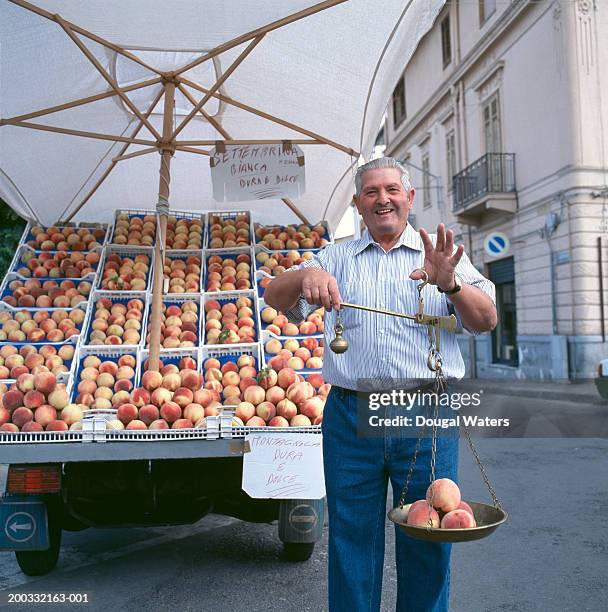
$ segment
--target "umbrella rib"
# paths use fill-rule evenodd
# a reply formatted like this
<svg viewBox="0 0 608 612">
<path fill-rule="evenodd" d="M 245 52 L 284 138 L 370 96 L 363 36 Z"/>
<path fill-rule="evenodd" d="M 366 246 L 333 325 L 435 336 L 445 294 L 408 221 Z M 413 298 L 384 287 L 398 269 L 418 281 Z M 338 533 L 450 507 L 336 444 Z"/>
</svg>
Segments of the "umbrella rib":
<svg viewBox="0 0 608 612">
<path fill-rule="evenodd" d="M 92 196 L 99 187 L 105 180 L 117 164 L 117 162 L 112 161 L 108 167 L 85 197 L 76 208 L 64 221 L 67 223 L 79 212 Z M 164 91 L 164 86 L 156 96 L 146 113 L 146 117 L 150 116 L 163 95 Z M 131 139 L 134 139 L 144 125 L 140 120 L 131 135 Z M 128 148 L 133 143 L 129 142 L 123 146 L 118 155 L 123 155 Z M 62 214 L 63 214 L 67 211 L 64 210 Z"/>
<path fill-rule="evenodd" d="M 0 120 L 0 125 L 9 124 L 15 121 L 21 121 L 46 115 L 58 112 L 90 103 L 108 98 L 117 95 L 117 91 L 113 90 L 97 94 L 55 106 L 45 108 L 37 111 Z M 136 84 L 120 88 L 122 92 L 132 91 L 160 83 L 161 77 L 156 78 Z"/>
<path fill-rule="evenodd" d="M 121 154 L 113 158 L 111 161 L 116 162 L 144 155 L 155 152 L 159 150 L 157 146 L 153 146 L 155 147 L 151 147 L 131 153 L 122 155 Z"/>
<path fill-rule="evenodd" d="M 190 147 L 184 146 L 176 146 L 175 149 L 179 151 L 189 152 L 191 153 L 209 156 L 211 155 L 211 152 L 206 150 L 198 149 Z"/>
<path fill-rule="evenodd" d="M 226 145 L 263 145 L 282 144 L 287 142 L 300 145 L 322 145 L 327 144 L 317 140 L 303 139 L 295 139 L 285 138 L 283 139 L 226 139 L 220 142 Z M 216 140 L 200 140 L 196 141 L 175 141 L 175 146 L 214 146 L 218 141 Z"/>
<path fill-rule="evenodd" d="M 198 110 L 209 123 L 225 138 L 230 138 L 229 134 L 223 127 L 219 121 L 218 121 L 204 110 L 203 108 L 199 108 Z M 196 100 L 180 82 L 177 86 L 179 91 L 185 96 L 194 108 L 198 104 Z"/>
<path fill-rule="evenodd" d="M 157 140 L 162 139 L 160 135 L 146 118 L 142 114 L 138 108 L 133 104 L 126 94 L 122 92 L 118 84 L 104 68 L 82 41 L 76 36 L 74 32 L 60 16 L 56 15 L 55 19 L 65 32 L 87 58 L 94 66 L 101 75 L 123 101 L 131 110 L 144 124 L 150 132 Z"/>
<path fill-rule="evenodd" d="M 226 103 L 273 122 L 315 139 L 346 153 L 351 156 L 358 157 L 359 153 L 351 148 L 340 144 L 328 138 L 322 136 L 305 128 L 300 127 L 292 123 L 245 104 L 216 91 L 212 96 Z M 181 76 L 177 79 L 182 83 L 202 93 L 207 93 L 209 90 Z"/>
<path fill-rule="evenodd" d="M 51 132 L 88 138 L 121 142 L 125 142 L 131 144 L 138 144 L 151 146 L 155 146 L 156 142 L 149 140 L 138 139 L 105 134 L 56 127 L 22 121 L 14 121 L 9 124 L 16 127 L 22 127 Z"/>
<path fill-rule="evenodd" d="M 326 0 L 317 4 L 260 27 L 224 43 L 214 48 L 206 54 L 175 71 L 173 75 L 177 76 L 222 53 L 248 41 L 258 36 L 263 35 L 274 30 L 327 9 L 347 1 L 348 0 Z"/>
<path fill-rule="evenodd" d="M 152 72 L 161 76 L 165 76 L 162 71 L 149 65 L 139 58 L 122 47 L 110 42 L 95 34 L 71 22 L 65 21 L 66 24 L 74 31 L 106 47 L 111 49 Z M 56 21 L 56 15 L 24 0 L 8 0 L 12 3 L 20 7 L 36 14 L 51 21 Z"/>
<path fill-rule="evenodd" d="M 236 69 L 262 40 L 265 34 L 255 37 L 246 48 L 212 86 L 200 101 L 174 131 L 170 140 L 175 140 L 177 136 L 204 105 L 231 75 Z"/>
</svg>

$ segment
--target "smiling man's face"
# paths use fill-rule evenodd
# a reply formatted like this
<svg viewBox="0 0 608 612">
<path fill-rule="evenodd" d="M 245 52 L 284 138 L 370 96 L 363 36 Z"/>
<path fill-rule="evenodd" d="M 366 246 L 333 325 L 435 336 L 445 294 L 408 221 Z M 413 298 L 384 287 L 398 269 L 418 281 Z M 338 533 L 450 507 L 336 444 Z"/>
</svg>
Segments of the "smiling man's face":
<svg viewBox="0 0 608 612">
<path fill-rule="evenodd" d="M 415 192 L 414 188 L 408 193 L 403 187 L 399 170 L 395 168 L 383 168 L 365 171 L 361 176 L 362 180 L 361 192 L 359 197 L 353 197 L 359 213 L 374 239 L 381 243 L 395 242 L 405 229 L 409 212 L 412 208 Z"/>
</svg>

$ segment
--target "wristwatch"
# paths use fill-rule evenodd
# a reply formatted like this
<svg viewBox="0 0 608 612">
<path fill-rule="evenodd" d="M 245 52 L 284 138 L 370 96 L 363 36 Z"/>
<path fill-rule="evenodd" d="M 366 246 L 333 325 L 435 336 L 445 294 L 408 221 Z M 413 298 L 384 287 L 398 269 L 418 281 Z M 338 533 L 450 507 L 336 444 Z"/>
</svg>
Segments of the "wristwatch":
<svg viewBox="0 0 608 612">
<path fill-rule="evenodd" d="M 441 293 L 445 294 L 446 295 L 453 295 L 459 292 L 462 288 L 462 286 L 457 276 L 455 274 L 454 279 L 454 287 L 450 290 L 443 290 L 438 286 L 437 285 L 437 290 Z"/>
</svg>

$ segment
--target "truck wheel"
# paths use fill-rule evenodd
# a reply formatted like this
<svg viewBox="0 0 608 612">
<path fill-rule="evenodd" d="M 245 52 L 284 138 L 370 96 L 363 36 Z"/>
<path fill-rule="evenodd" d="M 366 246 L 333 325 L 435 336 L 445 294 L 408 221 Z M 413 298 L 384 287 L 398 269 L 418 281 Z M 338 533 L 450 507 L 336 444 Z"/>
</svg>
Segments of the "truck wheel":
<svg viewBox="0 0 608 612">
<path fill-rule="evenodd" d="M 56 566 L 58 560 L 60 548 L 62 531 L 58 521 L 53 518 L 54 513 L 50 512 L 48 525 L 49 533 L 49 549 L 40 551 L 15 551 L 15 555 L 19 566 L 24 573 L 29 576 L 37 576 L 44 575 L 52 571 Z"/>
<path fill-rule="evenodd" d="M 283 548 L 284 558 L 289 561 L 298 562 L 308 561 L 314 551 L 315 543 L 293 543 L 283 542 Z"/>
</svg>

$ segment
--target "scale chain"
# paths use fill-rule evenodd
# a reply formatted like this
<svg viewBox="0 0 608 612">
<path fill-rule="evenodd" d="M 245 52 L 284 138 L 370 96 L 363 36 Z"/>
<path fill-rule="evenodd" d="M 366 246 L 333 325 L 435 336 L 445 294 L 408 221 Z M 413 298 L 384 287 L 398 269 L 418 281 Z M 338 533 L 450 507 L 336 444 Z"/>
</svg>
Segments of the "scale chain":
<svg viewBox="0 0 608 612">
<path fill-rule="evenodd" d="M 465 434 L 470 448 L 472 452 L 482 475 L 482 477 L 489 491 L 493 501 L 495 508 L 502 510 L 502 507 L 490 482 L 484 467 L 477 452 L 476 448 L 474 445 L 468 429 L 465 424 L 464 428 Z"/>
</svg>

